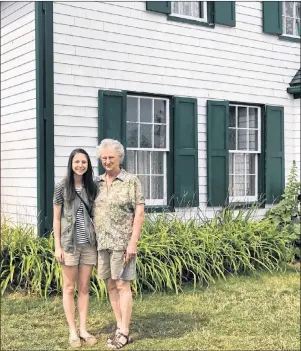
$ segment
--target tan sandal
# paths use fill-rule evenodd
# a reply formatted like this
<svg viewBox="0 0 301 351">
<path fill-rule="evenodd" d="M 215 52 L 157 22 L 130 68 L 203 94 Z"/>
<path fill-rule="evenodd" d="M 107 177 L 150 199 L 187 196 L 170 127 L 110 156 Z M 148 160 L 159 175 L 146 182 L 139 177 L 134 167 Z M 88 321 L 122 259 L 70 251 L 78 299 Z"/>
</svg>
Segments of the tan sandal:
<svg viewBox="0 0 301 351">
<path fill-rule="evenodd" d="M 98 341 L 96 337 L 92 335 L 91 335 L 87 337 L 81 337 L 80 335 L 80 339 L 84 341 L 86 345 L 90 346 L 94 346 Z"/>
<path fill-rule="evenodd" d="M 81 341 L 79 337 L 78 338 L 78 335 L 76 339 L 72 339 L 70 335 L 69 337 L 69 342 L 70 346 L 74 348 L 78 348 L 82 346 L 81 343 Z"/>
</svg>

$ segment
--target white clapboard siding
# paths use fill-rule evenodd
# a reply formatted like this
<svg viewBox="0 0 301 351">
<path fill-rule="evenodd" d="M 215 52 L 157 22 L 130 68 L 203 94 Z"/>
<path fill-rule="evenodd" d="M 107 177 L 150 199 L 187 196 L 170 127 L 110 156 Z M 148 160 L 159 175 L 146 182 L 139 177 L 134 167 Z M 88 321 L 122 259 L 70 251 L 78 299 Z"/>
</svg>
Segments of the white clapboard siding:
<svg viewBox="0 0 301 351">
<path fill-rule="evenodd" d="M 35 53 L 35 15 L 34 2 L 1 2 L 1 211 L 7 217 L 17 222 L 37 224 L 37 170 L 36 147 L 36 96 Z"/>
<path fill-rule="evenodd" d="M 285 106 L 285 171 L 287 176 L 293 160 L 300 155 L 300 128 L 298 103 L 285 91 L 300 65 L 300 43 L 280 41 L 277 36 L 267 35 L 262 32 L 262 2 L 236 2 L 236 27 L 232 28 L 218 25 L 212 28 L 183 23 L 168 21 L 165 15 L 146 11 L 145 2 L 54 2 L 54 105 L 55 141 L 55 181 L 60 180 L 65 174 L 69 153 L 76 147 L 83 147 L 89 152 L 93 165 L 97 167 L 95 152 L 97 141 L 98 89 L 125 90 L 150 93 L 194 97 L 198 99 L 198 125 L 199 187 L 201 208 L 206 208 L 206 103 L 208 99 L 215 99 Z M 207 209 L 208 213 L 213 213 L 213 209 Z"/>
</svg>

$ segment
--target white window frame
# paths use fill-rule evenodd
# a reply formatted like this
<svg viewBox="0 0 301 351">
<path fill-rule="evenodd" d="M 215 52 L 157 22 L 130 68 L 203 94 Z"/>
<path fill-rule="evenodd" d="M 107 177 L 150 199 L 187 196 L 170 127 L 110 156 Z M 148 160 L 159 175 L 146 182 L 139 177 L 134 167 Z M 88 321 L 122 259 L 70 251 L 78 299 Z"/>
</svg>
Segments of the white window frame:
<svg viewBox="0 0 301 351">
<path fill-rule="evenodd" d="M 253 150 L 229 150 L 229 154 L 240 154 L 244 155 L 244 174 L 241 175 L 245 177 L 244 178 L 245 192 L 246 190 L 247 181 L 246 172 L 246 159 L 245 154 L 255 154 L 255 195 L 250 196 L 244 195 L 246 196 L 229 196 L 229 203 L 235 202 L 233 203 L 240 202 L 251 202 L 258 201 L 259 194 L 258 193 L 258 181 L 259 177 L 258 170 L 258 158 L 261 153 L 261 108 L 257 106 L 250 105 L 230 104 L 229 103 L 229 107 L 235 107 L 235 116 L 236 120 L 235 123 L 235 127 L 229 127 L 229 132 L 231 128 L 236 130 L 236 138 L 235 136 L 236 144 L 236 149 L 238 145 L 238 130 L 245 130 L 250 131 L 249 124 L 249 108 L 257 109 L 257 128 L 251 128 L 251 130 L 258 130 L 258 150 L 252 151 Z M 242 107 L 247 108 L 247 126 L 243 128 L 238 128 L 238 107 Z M 249 133 L 247 133 L 247 138 L 246 142 L 249 149 Z M 234 193 L 235 181 L 235 175 L 233 178 L 233 191 Z M 233 161 L 233 167 L 235 170 L 235 155 Z M 229 177 L 235 174 L 230 173 L 230 168 L 229 171 Z"/>
<path fill-rule="evenodd" d="M 138 129 L 138 147 L 127 147 L 125 151 L 136 151 L 163 152 L 163 199 L 145 199 L 145 204 L 148 206 L 163 206 L 167 205 L 167 152 L 171 149 L 169 148 L 170 140 L 170 103 L 169 99 L 165 98 L 139 95 L 128 95 L 127 98 L 138 98 L 138 115 L 137 119 Z M 166 148 L 140 148 L 140 124 L 141 126 L 140 117 L 140 99 L 152 99 L 152 122 L 147 123 L 143 122 L 141 124 L 156 125 L 166 125 Z M 166 123 L 154 123 L 154 104 L 155 100 L 165 101 L 166 105 Z M 135 175 L 156 176 L 155 174 L 151 174 L 152 155 L 150 155 L 150 174 L 138 174 L 138 170 L 137 153 L 135 153 L 135 163 L 136 167 L 135 171 Z M 152 133 L 152 145 L 154 145 L 154 133 Z M 134 123 L 136 122 L 126 120 L 126 124 L 130 123 Z M 150 196 L 151 194 L 152 186 L 150 180 Z M 161 174 L 158 176 L 162 176 Z"/>
<path fill-rule="evenodd" d="M 201 22 L 208 22 L 208 18 L 207 1 L 199 1 L 203 3 L 203 8 L 204 16 L 203 18 L 199 17 L 189 16 L 176 13 L 172 12 L 171 13 L 172 16 L 181 18 L 193 20 Z M 175 1 L 178 2 L 180 1 Z M 172 10 L 172 5 L 171 8 Z"/>
<path fill-rule="evenodd" d="M 286 3 L 288 2 L 283 1 L 282 4 L 282 22 L 283 20 L 282 27 L 283 35 L 288 37 L 299 38 L 301 33 L 301 28 L 299 28 L 300 32 L 300 34 L 288 34 L 284 31 L 286 31 L 286 18 L 293 18 L 293 33 L 297 32 L 296 31 L 296 19 L 299 19 L 300 25 L 301 27 L 301 20 L 300 18 L 296 16 L 296 1 L 293 1 L 294 5 L 293 6 L 293 17 L 287 16 L 286 13 Z"/>
</svg>

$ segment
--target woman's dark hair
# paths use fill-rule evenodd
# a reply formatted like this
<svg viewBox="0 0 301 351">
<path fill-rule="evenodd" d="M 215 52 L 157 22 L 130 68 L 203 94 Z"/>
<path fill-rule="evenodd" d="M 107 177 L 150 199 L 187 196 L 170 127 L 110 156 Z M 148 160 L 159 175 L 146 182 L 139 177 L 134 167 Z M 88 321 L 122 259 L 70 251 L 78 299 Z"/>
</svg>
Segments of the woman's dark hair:
<svg viewBox="0 0 301 351">
<path fill-rule="evenodd" d="M 67 200 L 70 204 L 75 198 L 76 194 L 74 180 L 74 173 L 72 168 L 72 164 L 74 156 L 79 153 L 84 154 L 87 158 L 88 166 L 87 170 L 83 175 L 83 186 L 84 186 L 88 196 L 89 202 L 94 202 L 96 195 L 96 188 L 95 184 L 93 180 L 93 173 L 94 175 L 93 169 L 90 158 L 88 154 L 85 150 L 79 148 L 72 151 L 69 157 L 68 163 L 68 167 L 66 179 L 66 194 Z"/>
</svg>

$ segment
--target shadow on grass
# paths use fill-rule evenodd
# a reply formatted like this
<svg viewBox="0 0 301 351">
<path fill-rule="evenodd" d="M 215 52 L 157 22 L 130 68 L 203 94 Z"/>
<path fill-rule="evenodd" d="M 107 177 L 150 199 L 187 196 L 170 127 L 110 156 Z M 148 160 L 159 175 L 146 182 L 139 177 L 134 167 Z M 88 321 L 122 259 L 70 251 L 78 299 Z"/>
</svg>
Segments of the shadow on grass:
<svg viewBox="0 0 301 351">
<path fill-rule="evenodd" d="M 134 335 L 135 341 L 151 338 L 180 338 L 195 329 L 199 329 L 203 326 L 209 325 L 209 316 L 199 313 L 153 313 L 143 317 L 133 317 L 131 325 L 131 335 Z M 110 334 L 114 332 L 116 324 L 115 322 L 111 322 L 99 330 L 92 332 L 94 336 L 99 336 L 101 334 Z"/>
</svg>

